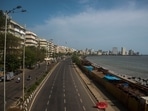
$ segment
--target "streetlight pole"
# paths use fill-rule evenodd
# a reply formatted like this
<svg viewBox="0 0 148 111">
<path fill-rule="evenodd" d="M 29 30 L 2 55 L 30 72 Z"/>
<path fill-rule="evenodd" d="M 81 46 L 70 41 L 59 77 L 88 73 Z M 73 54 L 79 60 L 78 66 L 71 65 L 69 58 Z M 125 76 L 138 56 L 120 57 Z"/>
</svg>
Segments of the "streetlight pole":
<svg viewBox="0 0 148 111">
<path fill-rule="evenodd" d="M 6 75 L 5 77 L 6 71 L 6 44 L 7 30 L 7 18 L 8 14 L 6 13 L 5 17 L 6 15 L 5 20 L 5 32 L 4 45 L 4 72 L 3 70 L 4 74 L 4 111 L 6 110 L 6 82 L 5 84 Z"/>
<path fill-rule="evenodd" d="M 25 49 L 26 41 L 26 37 L 24 35 L 24 41 L 23 54 L 23 100 L 24 102 L 24 98 L 25 92 L 24 90 L 25 86 Z M 26 29 L 26 24 L 25 26 L 25 31 Z"/>
<path fill-rule="evenodd" d="M 23 8 L 20 6 L 16 6 L 18 7 L 14 8 L 11 10 L 5 12 L 5 32 L 4 45 L 4 72 L 3 70 L 4 74 L 4 111 L 6 111 L 6 47 L 7 43 L 6 45 L 7 37 L 7 24 L 8 14 L 11 13 L 15 13 L 15 10 L 18 9 Z M 21 12 L 26 12 L 26 10 L 21 10 Z"/>
<path fill-rule="evenodd" d="M 47 41 L 47 45 L 46 52 L 46 74 L 48 69 L 47 68 L 47 67 L 49 59 L 49 41 Z"/>
<path fill-rule="evenodd" d="M 47 70 L 48 60 L 48 48 L 49 42 L 47 40 L 47 44 L 46 53 L 46 72 L 47 74 Z"/>
</svg>

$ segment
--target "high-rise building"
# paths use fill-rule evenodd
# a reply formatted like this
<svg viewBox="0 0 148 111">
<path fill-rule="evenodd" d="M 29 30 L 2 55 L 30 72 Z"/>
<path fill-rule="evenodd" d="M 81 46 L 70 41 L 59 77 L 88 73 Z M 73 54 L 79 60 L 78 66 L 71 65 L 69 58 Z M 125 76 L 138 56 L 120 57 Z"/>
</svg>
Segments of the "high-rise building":
<svg viewBox="0 0 148 111">
<path fill-rule="evenodd" d="M 134 55 L 134 51 L 132 49 L 130 50 L 129 51 L 129 55 Z"/>
<path fill-rule="evenodd" d="M 113 47 L 112 52 L 113 55 L 117 55 L 118 53 L 118 48 L 117 47 Z"/>
<path fill-rule="evenodd" d="M 127 55 L 126 52 L 126 48 L 122 47 L 121 48 L 121 55 Z"/>
</svg>

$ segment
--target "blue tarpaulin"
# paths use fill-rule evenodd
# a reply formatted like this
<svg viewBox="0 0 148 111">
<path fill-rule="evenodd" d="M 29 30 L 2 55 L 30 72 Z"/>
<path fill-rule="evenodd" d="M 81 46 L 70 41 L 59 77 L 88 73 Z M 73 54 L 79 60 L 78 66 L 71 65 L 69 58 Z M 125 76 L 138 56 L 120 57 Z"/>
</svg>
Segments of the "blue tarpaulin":
<svg viewBox="0 0 148 111">
<path fill-rule="evenodd" d="M 93 67 L 91 66 L 84 66 L 87 70 L 92 71 L 93 69 Z"/>
<path fill-rule="evenodd" d="M 104 78 L 108 80 L 121 80 L 121 79 L 112 75 L 105 75 Z"/>
</svg>

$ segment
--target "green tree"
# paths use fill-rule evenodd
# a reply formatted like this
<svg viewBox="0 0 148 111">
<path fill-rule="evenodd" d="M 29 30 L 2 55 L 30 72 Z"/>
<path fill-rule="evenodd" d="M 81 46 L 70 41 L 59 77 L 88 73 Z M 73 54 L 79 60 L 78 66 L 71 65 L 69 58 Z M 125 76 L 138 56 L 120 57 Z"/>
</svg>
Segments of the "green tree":
<svg viewBox="0 0 148 111">
<path fill-rule="evenodd" d="M 3 62 L 3 55 L 4 51 L 3 53 L 4 47 L 4 34 L 0 32 L 0 64 L 4 63 Z"/>
<path fill-rule="evenodd" d="M 7 54 L 11 55 L 12 54 L 16 55 L 17 57 L 21 57 L 22 53 L 22 48 L 21 41 L 22 43 L 21 39 L 9 33 L 7 35 Z"/>
<path fill-rule="evenodd" d="M 72 56 L 72 61 L 78 65 L 78 67 L 81 63 L 80 59 L 79 58 L 79 57 L 75 51 Z"/>
<path fill-rule="evenodd" d="M 20 65 L 20 60 L 22 57 L 22 50 L 20 42 L 21 44 L 21 40 L 13 35 L 9 33 L 7 35 L 6 41 L 7 39 L 6 46 L 6 69 L 9 70 L 13 70 L 13 71 L 17 69 Z M 4 38 L 4 33 L 0 33 L 0 63 L 3 64 L 4 54 L 4 40 L 5 36 Z"/>
<path fill-rule="evenodd" d="M 44 61 L 45 56 L 46 54 L 46 50 L 43 48 L 40 49 L 40 47 L 28 46 L 25 48 L 25 64 L 28 68 L 32 68 L 37 62 L 41 62 Z"/>
<path fill-rule="evenodd" d="M 2 10 L 0 10 L 0 30 L 4 28 L 5 24 L 5 16 Z"/>
<path fill-rule="evenodd" d="M 37 58 L 37 61 L 44 61 L 45 56 L 46 54 L 46 50 L 43 48 L 40 49 L 40 47 L 37 47 L 36 52 L 37 50 L 36 54 Z"/>
<path fill-rule="evenodd" d="M 12 55 L 8 55 L 6 56 L 7 60 L 6 62 L 7 70 L 8 71 L 14 71 L 19 68 L 20 64 L 21 66 L 20 62 L 20 59 L 18 59 L 14 54 Z"/>
<path fill-rule="evenodd" d="M 29 46 L 25 48 L 25 65 L 30 68 L 37 62 L 36 51 L 35 53 L 36 49 L 36 48 L 32 46 Z"/>
</svg>

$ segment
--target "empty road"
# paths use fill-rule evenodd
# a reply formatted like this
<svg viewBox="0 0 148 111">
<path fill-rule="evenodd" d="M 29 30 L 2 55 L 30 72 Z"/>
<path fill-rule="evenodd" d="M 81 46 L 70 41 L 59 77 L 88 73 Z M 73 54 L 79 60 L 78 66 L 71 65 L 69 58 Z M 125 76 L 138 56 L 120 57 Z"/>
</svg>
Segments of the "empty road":
<svg viewBox="0 0 148 111">
<path fill-rule="evenodd" d="M 99 109 L 94 108 L 95 104 L 93 101 L 94 99 L 93 97 L 87 89 L 85 85 L 78 75 L 75 71 L 70 58 L 69 58 L 65 60 L 59 63 L 59 64 L 54 71 L 53 71 L 43 87 L 36 97 L 32 106 L 30 109 L 32 111 L 96 111 Z"/>
</svg>

